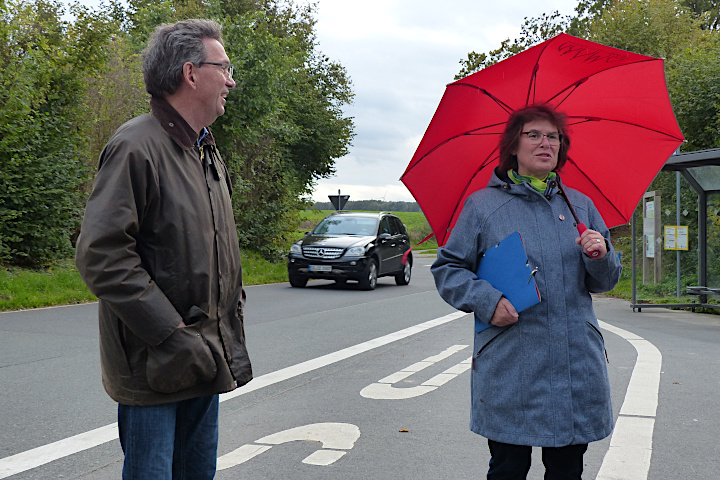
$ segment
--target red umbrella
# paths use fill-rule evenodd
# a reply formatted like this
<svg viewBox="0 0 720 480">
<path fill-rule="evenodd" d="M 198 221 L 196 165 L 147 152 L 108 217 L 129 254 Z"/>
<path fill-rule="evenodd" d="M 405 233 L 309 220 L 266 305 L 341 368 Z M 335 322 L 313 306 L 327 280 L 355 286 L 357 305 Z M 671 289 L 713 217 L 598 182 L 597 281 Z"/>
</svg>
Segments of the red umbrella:
<svg viewBox="0 0 720 480">
<path fill-rule="evenodd" d="M 484 188 L 498 162 L 498 143 L 510 113 L 531 104 L 547 103 L 567 115 L 571 142 L 568 159 L 561 172 L 563 183 L 584 193 L 592 199 L 608 227 L 627 223 L 643 193 L 668 158 L 684 140 L 670 104 L 663 69 L 663 60 L 612 48 L 564 34 L 560 34 L 515 56 L 448 85 L 436 112 L 401 180 L 415 197 L 426 216 L 440 245 L 444 245 L 467 197 L 475 191 Z"/>
</svg>

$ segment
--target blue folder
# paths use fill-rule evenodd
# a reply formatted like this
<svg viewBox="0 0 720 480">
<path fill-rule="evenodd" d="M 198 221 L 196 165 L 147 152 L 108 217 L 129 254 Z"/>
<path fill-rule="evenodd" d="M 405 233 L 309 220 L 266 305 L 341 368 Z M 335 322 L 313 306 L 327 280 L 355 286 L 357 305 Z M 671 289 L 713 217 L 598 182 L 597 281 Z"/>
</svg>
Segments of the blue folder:
<svg viewBox="0 0 720 480">
<path fill-rule="evenodd" d="M 493 287 L 502 292 L 515 308 L 518 313 L 542 301 L 534 277 L 537 268 L 531 268 L 519 232 L 514 232 L 497 244 L 489 248 L 482 256 L 477 274 L 478 278 L 488 281 Z M 480 332 L 490 326 L 475 317 L 476 332 Z"/>
</svg>

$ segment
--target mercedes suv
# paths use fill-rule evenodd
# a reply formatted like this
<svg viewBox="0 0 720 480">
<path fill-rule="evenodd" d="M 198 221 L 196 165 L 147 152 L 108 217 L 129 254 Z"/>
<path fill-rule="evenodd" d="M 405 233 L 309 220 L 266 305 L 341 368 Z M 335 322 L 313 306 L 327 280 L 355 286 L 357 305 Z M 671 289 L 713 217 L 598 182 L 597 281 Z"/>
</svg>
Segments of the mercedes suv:
<svg viewBox="0 0 720 480">
<path fill-rule="evenodd" d="M 335 212 L 323 219 L 314 229 L 292 245 L 288 257 L 288 272 L 290 284 L 294 287 L 304 287 L 309 279 L 331 279 L 340 284 L 344 284 L 348 280 L 357 281 L 362 289 L 371 290 L 375 288 L 379 276 L 394 276 L 397 285 L 406 285 L 410 283 L 413 255 L 409 254 L 403 263 L 405 254 L 410 248 L 410 241 L 406 228 L 397 216 L 386 212 L 376 213 L 354 212 Z"/>
</svg>

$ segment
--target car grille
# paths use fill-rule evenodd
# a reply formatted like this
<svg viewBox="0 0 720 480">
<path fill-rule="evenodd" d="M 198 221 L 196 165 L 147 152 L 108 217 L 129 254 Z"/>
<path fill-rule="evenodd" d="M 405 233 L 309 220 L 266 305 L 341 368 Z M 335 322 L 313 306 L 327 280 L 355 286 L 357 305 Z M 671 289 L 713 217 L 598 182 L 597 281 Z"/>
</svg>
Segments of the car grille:
<svg viewBox="0 0 720 480">
<path fill-rule="evenodd" d="M 303 247 L 302 250 L 304 256 L 308 258 L 323 259 L 335 259 L 339 258 L 342 254 L 343 250 L 342 248 L 318 247 Z"/>
</svg>

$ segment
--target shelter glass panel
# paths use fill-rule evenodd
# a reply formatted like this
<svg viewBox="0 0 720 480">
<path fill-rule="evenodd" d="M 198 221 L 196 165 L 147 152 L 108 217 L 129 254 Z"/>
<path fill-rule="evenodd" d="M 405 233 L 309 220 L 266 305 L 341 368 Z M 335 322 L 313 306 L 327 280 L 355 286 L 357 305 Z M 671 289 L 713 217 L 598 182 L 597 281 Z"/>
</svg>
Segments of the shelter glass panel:
<svg viewBox="0 0 720 480">
<path fill-rule="evenodd" d="M 688 173 L 696 180 L 705 192 L 720 191 L 720 166 L 702 166 L 699 167 L 688 168 Z"/>
</svg>

